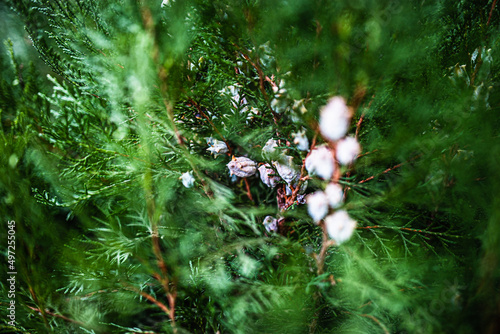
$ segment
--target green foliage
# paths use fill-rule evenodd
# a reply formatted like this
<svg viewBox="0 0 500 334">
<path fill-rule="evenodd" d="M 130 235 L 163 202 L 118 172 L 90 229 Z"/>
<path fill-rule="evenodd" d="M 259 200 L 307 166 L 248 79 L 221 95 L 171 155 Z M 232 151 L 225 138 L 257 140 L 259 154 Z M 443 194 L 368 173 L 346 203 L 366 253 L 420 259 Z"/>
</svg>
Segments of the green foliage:
<svg viewBox="0 0 500 334">
<path fill-rule="evenodd" d="M 499 192 L 499 101 L 499 17 L 495 2 L 339 1 L 332 2 L 290 1 L 160 1 L 24 0 L 7 2 L 24 23 L 33 45 L 53 73 L 43 77 L 45 69 L 19 59 L 10 41 L 0 59 L 1 154 L 0 193 L 2 218 L 16 223 L 16 325 L 8 324 L 7 271 L 1 275 L 2 332 L 57 333 L 441 333 L 495 333 L 498 314 L 500 269 Z M 294 138 L 301 130 L 314 146 L 330 142 L 319 133 L 319 112 L 332 96 L 343 96 L 354 113 L 348 134 L 357 137 L 363 150 L 354 164 L 342 167 L 336 180 L 345 190 L 344 208 L 358 225 L 349 241 L 328 248 L 328 234 L 309 217 L 307 207 L 296 194 L 285 196 L 286 180 L 280 176 L 276 189 L 265 186 L 258 174 L 242 179 L 229 174 L 227 165 L 233 157 L 247 157 L 261 165 L 270 162 L 275 174 L 279 174 L 277 161 L 262 151 L 269 139 L 277 139 L 277 154 L 287 154 L 300 169 L 309 153 L 296 147 Z M 324 189 L 328 182 L 312 175 L 307 181 L 307 194 Z M 278 218 L 278 232 L 267 231 L 263 223 L 267 215 Z M 211 155 L 218 143 L 226 145 L 229 151 Z M 9 250 L 2 248 L 6 263 Z"/>
</svg>

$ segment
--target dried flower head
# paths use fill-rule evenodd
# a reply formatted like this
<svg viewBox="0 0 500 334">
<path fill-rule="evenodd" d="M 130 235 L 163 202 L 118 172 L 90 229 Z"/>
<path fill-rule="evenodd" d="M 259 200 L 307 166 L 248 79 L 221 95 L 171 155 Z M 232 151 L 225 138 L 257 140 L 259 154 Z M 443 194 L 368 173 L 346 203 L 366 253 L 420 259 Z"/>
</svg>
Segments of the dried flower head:
<svg viewBox="0 0 500 334">
<path fill-rule="evenodd" d="M 266 163 L 266 164 L 262 165 L 258 168 L 260 176 L 261 179 L 263 183 L 269 187 L 273 188 L 277 185 L 280 180 L 280 178 L 271 167 L 270 165 Z"/>
<path fill-rule="evenodd" d="M 339 245 L 351 238 L 357 223 L 351 218 L 345 210 L 339 210 L 334 213 L 330 215 L 325 218 L 325 223 L 327 231 L 331 239 L 335 240 L 338 246 Z"/>
<path fill-rule="evenodd" d="M 357 157 L 361 151 L 361 148 L 357 140 L 353 137 L 347 137 L 337 142 L 336 153 L 336 157 L 338 162 L 343 165 L 347 165 L 353 162 Z"/>
<path fill-rule="evenodd" d="M 317 223 L 327 215 L 328 211 L 328 199 L 325 193 L 321 191 L 317 191 L 307 196 L 306 199 L 308 207 L 308 211 L 309 215 L 313 218 L 314 222 Z"/>
<path fill-rule="evenodd" d="M 332 176 L 335 170 L 335 162 L 331 152 L 328 147 L 323 145 L 316 148 L 309 154 L 305 161 L 305 167 L 309 174 L 318 176 L 328 181 Z"/>
<path fill-rule="evenodd" d="M 239 177 L 243 177 L 243 178 L 251 176 L 255 174 L 257 170 L 257 163 L 252 160 L 248 158 L 244 157 L 236 157 L 238 158 L 233 157 L 232 161 L 230 161 L 227 165 L 230 171 L 231 175 L 235 175 Z"/>
<path fill-rule="evenodd" d="M 321 109 L 319 126 L 322 135 L 329 140 L 336 141 L 345 136 L 349 127 L 351 113 L 344 99 L 344 98 L 336 96 L 330 99 L 327 104 Z"/>
</svg>

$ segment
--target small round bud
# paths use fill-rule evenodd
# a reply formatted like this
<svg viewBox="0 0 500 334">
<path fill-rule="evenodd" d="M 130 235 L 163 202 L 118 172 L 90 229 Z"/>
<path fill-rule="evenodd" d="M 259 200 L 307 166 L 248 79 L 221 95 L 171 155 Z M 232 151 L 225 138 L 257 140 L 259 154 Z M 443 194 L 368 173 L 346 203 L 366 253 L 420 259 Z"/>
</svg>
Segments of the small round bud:
<svg viewBox="0 0 500 334">
<path fill-rule="evenodd" d="M 309 142 L 307 136 L 306 137 L 305 131 L 300 131 L 300 132 L 292 134 L 294 138 L 294 144 L 296 144 L 298 149 L 302 151 L 308 151 L 309 149 Z"/>
<path fill-rule="evenodd" d="M 280 152 L 277 149 L 278 145 L 277 141 L 272 138 L 267 141 L 265 145 L 262 149 L 262 154 L 263 158 L 268 160 L 272 160 L 276 159 L 279 155 Z"/>
</svg>

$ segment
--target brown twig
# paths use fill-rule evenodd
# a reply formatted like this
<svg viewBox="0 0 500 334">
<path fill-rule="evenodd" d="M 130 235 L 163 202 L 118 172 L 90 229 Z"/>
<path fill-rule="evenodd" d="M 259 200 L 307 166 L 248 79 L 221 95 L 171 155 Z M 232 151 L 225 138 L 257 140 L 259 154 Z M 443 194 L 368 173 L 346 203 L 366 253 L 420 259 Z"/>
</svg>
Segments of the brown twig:
<svg viewBox="0 0 500 334">
<path fill-rule="evenodd" d="M 368 152 L 358 155 L 356 159 L 358 159 L 365 156 L 372 154 L 379 151 L 380 150 L 376 149 L 375 150 Z"/>
<path fill-rule="evenodd" d="M 253 203 L 253 198 L 251 194 L 250 187 L 249 183 L 248 182 L 247 178 L 243 178 L 243 180 L 244 180 L 247 192 L 247 195 L 251 202 L 252 201 Z"/>
<path fill-rule="evenodd" d="M 494 0 L 492 6 L 490 10 L 488 19 L 487 24 L 486 26 L 488 27 L 490 23 L 493 11 L 495 7 L 497 0 Z"/>
<path fill-rule="evenodd" d="M 326 257 L 327 250 L 332 246 L 335 245 L 335 241 L 331 239 L 328 238 L 328 234 L 326 228 L 326 226 L 324 222 L 320 222 L 320 225 L 322 229 L 323 235 L 322 246 L 319 254 L 315 254 L 315 258 L 317 266 L 317 274 L 319 275 L 323 274 L 324 270 L 324 265 Z"/>
<path fill-rule="evenodd" d="M 159 301 L 155 298 L 149 294 L 144 291 L 138 289 L 127 284 L 123 283 L 126 287 L 125 288 L 129 290 L 133 291 L 139 294 L 145 298 L 149 301 L 157 306 L 169 316 L 169 318 L 170 318 L 172 314 L 172 310 L 163 303 Z"/>
<path fill-rule="evenodd" d="M 361 184 L 369 181 L 379 176 L 387 173 L 391 171 L 401 167 L 406 164 L 420 157 L 421 155 L 421 154 L 416 156 L 411 159 L 387 169 L 380 173 L 376 175 L 373 175 L 369 177 L 366 179 L 359 181 L 358 184 Z"/>
<path fill-rule="evenodd" d="M 36 294 L 35 294 L 34 290 L 31 285 L 31 281 L 28 274 L 28 284 L 30 293 L 33 299 L 33 300 L 38 307 L 40 304 Z M 39 308 L 44 324 L 46 328 L 49 328 L 49 324 L 47 319 L 45 310 L 43 308 Z"/>
<path fill-rule="evenodd" d="M 234 44 L 234 45 L 248 62 L 254 67 L 257 72 L 259 79 L 259 88 L 263 96 L 267 103 L 268 107 L 271 112 L 273 119 L 274 122 L 277 128 L 276 129 L 277 134 L 279 137 L 278 124 L 278 115 L 272 108 L 270 103 L 270 99 L 265 89 L 264 82 L 270 80 L 268 76 L 265 76 L 262 70 L 258 64 L 258 60 L 257 62 L 253 62 L 249 56 L 241 51 L 241 50 L 238 46 Z"/>
<path fill-rule="evenodd" d="M 365 113 L 363 113 L 360 117 L 356 125 L 356 127 L 355 138 L 358 139 L 359 135 L 360 127 L 365 115 Z"/>
<path fill-rule="evenodd" d="M 375 317 L 371 315 L 367 314 L 363 314 L 353 313 L 347 311 L 343 311 L 344 313 L 353 314 L 363 317 L 368 318 L 374 321 L 384 332 L 384 334 L 390 334 L 390 333 L 385 325 L 379 320 Z"/>
</svg>

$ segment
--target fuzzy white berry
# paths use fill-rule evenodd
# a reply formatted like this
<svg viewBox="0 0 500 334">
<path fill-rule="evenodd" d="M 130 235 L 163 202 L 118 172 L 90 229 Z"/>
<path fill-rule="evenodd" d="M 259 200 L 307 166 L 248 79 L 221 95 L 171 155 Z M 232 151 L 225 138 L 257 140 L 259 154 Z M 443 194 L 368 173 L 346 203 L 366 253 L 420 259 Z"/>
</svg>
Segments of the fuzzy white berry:
<svg viewBox="0 0 500 334">
<path fill-rule="evenodd" d="M 328 102 L 320 111 L 320 120 L 319 125 L 321 133 L 324 137 L 335 142 L 345 136 L 349 127 L 350 121 L 350 111 L 346 104 L 345 100 L 341 97 L 332 97 Z"/>
<path fill-rule="evenodd" d="M 318 191 L 311 194 L 306 197 L 306 201 L 308 206 L 308 211 L 309 215 L 313 218 L 314 222 L 317 223 L 327 215 L 328 211 L 328 199 L 325 193 L 321 191 Z"/>
<path fill-rule="evenodd" d="M 335 162 L 331 152 L 326 146 L 319 146 L 313 150 L 305 160 L 305 167 L 309 174 L 318 176 L 328 181 L 332 176 L 335 170 Z"/>
<path fill-rule="evenodd" d="M 326 188 L 325 191 L 327 197 L 329 202 L 330 207 L 335 209 L 341 206 L 343 202 L 343 197 L 344 195 L 343 190 L 341 186 L 335 183 L 329 183 Z"/>
<path fill-rule="evenodd" d="M 337 142 L 336 153 L 336 157 L 338 162 L 343 165 L 347 165 L 353 162 L 357 157 L 361 151 L 361 148 L 357 140 L 353 137 L 347 137 Z"/>
<path fill-rule="evenodd" d="M 334 213 L 330 215 L 325 218 L 325 223 L 327 231 L 331 239 L 335 241 L 337 245 L 339 245 L 348 240 L 352 235 L 356 227 L 356 222 L 348 214 L 345 210 L 339 210 Z"/>
</svg>

